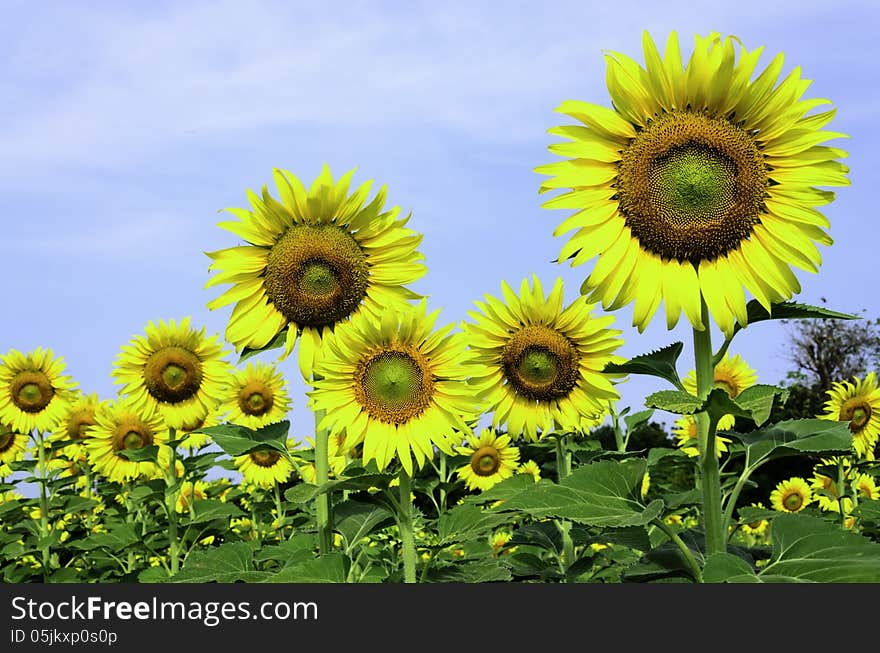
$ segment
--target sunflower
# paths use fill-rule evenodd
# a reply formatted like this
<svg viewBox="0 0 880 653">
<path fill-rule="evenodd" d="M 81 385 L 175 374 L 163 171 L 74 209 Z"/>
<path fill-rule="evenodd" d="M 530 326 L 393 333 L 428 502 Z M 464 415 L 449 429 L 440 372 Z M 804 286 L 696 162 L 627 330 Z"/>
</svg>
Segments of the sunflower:
<svg viewBox="0 0 880 653">
<path fill-rule="evenodd" d="M 760 519 L 755 521 L 742 524 L 741 529 L 745 534 L 757 537 L 765 534 L 769 528 L 769 521 L 766 519 Z M 752 503 L 751 507 L 762 509 L 767 509 L 760 503 Z"/>
<path fill-rule="evenodd" d="M 799 477 L 793 477 L 777 484 L 776 488 L 772 491 L 770 497 L 771 507 L 775 510 L 785 512 L 798 512 L 806 507 L 812 500 L 812 496 L 810 487 L 804 479 Z"/>
<path fill-rule="evenodd" d="M 125 396 L 116 400 L 102 402 L 95 413 L 96 425 L 89 428 L 85 444 L 90 464 L 94 470 L 111 481 L 122 483 L 143 475 L 151 478 L 157 474 L 158 467 L 155 463 L 146 461 L 139 462 L 128 459 L 119 453 L 125 450 L 135 450 L 154 445 L 161 445 L 167 436 L 166 426 L 159 414 L 148 408 L 144 409 Z"/>
<path fill-rule="evenodd" d="M 727 352 L 716 365 L 714 371 L 714 387 L 724 389 L 730 397 L 735 399 L 742 391 L 754 385 L 757 381 L 757 374 L 740 355 L 736 355 L 731 358 Z M 683 384 L 688 392 L 697 396 L 697 389 L 696 370 L 692 369 L 683 380 Z"/>
<path fill-rule="evenodd" d="M 179 441 L 179 446 L 191 452 L 198 450 L 212 442 L 210 436 L 199 430 L 218 425 L 220 423 L 218 409 L 209 412 L 202 418 L 190 423 L 183 423 L 174 435 Z"/>
<path fill-rule="evenodd" d="M 580 297 L 563 310 L 563 282 L 558 278 L 546 299 L 539 279 L 533 275 L 531 288 L 527 278 L 521 282 L 519 297 L 506 282 L 501 282 L 505 303 L 490 295 L 485 296 L 486 302 L 475 302 L 482 312 L 468 311 L 474 323 L 463 323 L 469 346 L 470 382 L 493 411 L 493 427 L 506 423 L 510 436 L 515 438 L 522 434 L 534 441 L 555 427 L 581 432 L 605 413 L 610 402 L 618 400 L 619 396 L 609 377 L 601 372 L 606 363 L 623 361 L 613 353 L 623 342 L 616 337 L 622 332 L 606 328 L 615 321 L 612 316 L 594 317 L 591 306 Z"/>
<path fill-rule="evenodd" d="M 330 478 L 339 477 L 348 465 L 351 457 L 355 457 L 353 450 L 349 450 L 348 456 L 344 447 L 345 434 L 343 430 L 328 439 L 328 473 Z M 314 462 L 310 462 L 298 456 L 293 456 L 298 464 L 298 469 L 302 479 L 307 483 L 316 484 L 317 472 Z M 290 439 L 287 444 L 290 451 L 302 450 L 303 442 Z M 315 443 L 314 438 L 306 437 L 307 449 L 311 450 L 314 458 Z"/>
<path fill-rule="evenodd" d="M 89 429 L 97 424 L 95 414 L 100 403 L 97 393 L 86 395 L 77 394 L 74 399 L 70 402 L 61 416 L 52 434 L 52 439 L 58 441 L 75 441 L 75 445 L 65 447 L 62 451 L 63 455 L 73 460 L 77 460 L 86 455 L 82 445 L 89 434 Z"/>
<path fill-rule="evenodd" d="M 286 417 L 290 406 L 290 399 L 287 392 L 285 379 L 281 373 L 274 365 L 259 362 L 247 364 L 244 369 L 238 370 L 231 378 L 226 393 L 226 397 L 221 409 L 227 412 L 226 421 L 256 429 L 268 424 L 281 421 Z"/>
<path fill-rule="evenodd" d="M 517 474 L 527 474 L 531 475 L 534 481 L 537 482 L 541 479 L 541 473 L 539 465 L 534 460 L 529 460 L 520 464 L 516 471 Z"/>
<path fill-rule="evenodd" d="M 838 502 L 840 494 L 836 483 L 831 477 L 814 470 L 810 485 L 813 495 L 820 509 L 824 511 L 838 511 L 839 507 Z"/>
<path fill-rule="evenodd" d="M 13 349 L 0 357 L 0 422 L 19 433 L 29 433 L 35 429 L 44 432 L 51 431 L 68 405 L 76 397 L 76 383 L 62 373 L 66 367 L 62 357 L 54 358 L 51 350 L 38 347 L 33 351 L 25 354 Z"/>
<path fill-rule="evenodd" d="M 208 486 L 204 481 L 197 480 L 195 481 L 186 481 L 181 484 L 176 503 L 176 511 L 180 513 L 188 512 L 194 501 L 204 500 L 208 498 L 207 492 Z"/>
<path fill-rule="evenodd" d="M 168 323 L 160 320 L 157 326 L 151 320 L 145 330 L 145 336 L 135 336 L 129 344 L 123 346 L 111 373 L 118 383 L 124 384 L 119 394 L 130 396 L 135 410 L 158 409 L 169 427 L 176 428 L 198 423 L 221 401 L 230 365 L 223 358 L 225 352 L 216 335 L 206 337 L 204 328 L 197 330 L 190 326 L 190 320 L 187 316 L 178 323 L 171 319 Z"/>
<path fill-rule="evenodd" d="M 853 484 L 854 488 L 858 491 L 861 497 L 868 500 L 876 500 L 880 499 L 880 490 L 877 486 L 873 476 L 866 474 L 860 474 Z"/>
<path fill-rule="evenodd" d="M 829 398 L 825 405 L 826 412 L 818 417 L 834 421 L 848 421 L 850 430 L 853 435 L 853 446 L 858 456 L 870 460 L 875 460 L 875 448 L 880 432 L 880 393 L 874 372 L 869 372 L 863 381 L 854 376 L 852 382 L 846 381 L 835 382 L 831 389 L 827 391 Z"/>
<path fill-rule="evenodd" d="M 299 365 L 305 378 L 310 380 L 319 344 L 332 332 L 336 324 L 363 312 L 377 321 L 383 312 L 419 296 L 402 287 L 422 277 L 426 271 L 421 253 L 415 252 L 423 237 L 405 226 L 410 217 L 399 218 L 399 207 L 383 212 L 387 189 L 383 186 L 371 202 L 365 205 L 372 181 L 365 182 L 351 195 L 347 194 L 354 170 L 347 172 L 335 183 L 326 164 L 308 192 L 298 178 L 286 170 L 272 169 L 281 201 L 273 199 L 264 185 L 261 199 L 251 191 L 247 191 L 252 210 L 226 209 L 239 219 L 218 224 L 244 239 L 248 244 L 207 254 L 214 260 L 208 270 L 220 270 L 206 285 L 233 284 L 231 288 L 207 304 L 211 310 L 236 302 L 226 330 L 226 339 L 239 350 L 265 348 L 282 330 L 287 329 L 284 356 L 288 356 L 299 336 Z"/>
<path fill-rule="evenodd" d="M 256 450 L 244 455 L 235 457 L 234 462 L 237 469 L 243 476 L 245 481 L 264 489 L 271 489 L 275 484 L 287 482 L 293 469 L 292 465 L 278 450 L 266 448 Z"/>
<path fill-rule="evenodd" d="M 26 453 L 29 438 L 28 434 L 18 432 L 11 428 L 0 423 L 0 478 L 4 478 L 12 474 L 12 470 L 8 464 L 23 459 Z"/>
<path fill-rule="evenodd" d="M 506 434 L 498 434 L 492 429 L 484 429 L 477 439 L 469 439 L 467 445 L 456 448 L 458 453 L 469 457 L 469 461 L 457 470 L 458 477 L 465 482 L 467 488 L 472 491 L 476 490 L 485 491 L 501 481 L 512 476 L 518 470 L 520 453 L 518 448 L 511 445 L 511 437 Z"/>
<path fill-rule="evenodd" d="M 460 333 L 451 333 L 454 323 L 433 331 L 440 310 L 427 314 L 426 301 L 422 300 L 418 305 L 384 311 L 379 321 L 360 313 L 330 341 L 329 353 L 317 370 L 320 376 L 309 396 L 312 410 L 326 412 L 318 428 L 329 429 L 331 436 L 345 431 L 344 448 L 349 449 L 363 442 L 362 456 L 364 463 L 375 460 L 380 471 L 385 469 L 396 454 L 407 473 L 412 474 L 414 456 L 418 467 L 434 455 L 434 445 L 448 454 L 454 453 L 453 446 L 461 443 L 461 433 L 470 434 L 466 420 L 476 415 L 477 409 L 472 390 L 467 384 L 462 364 L 464 348 Z"/>
<path fill-rule="evenodd" d="M 698 441 L 697 424 L 693 415 L 681 415 L 674 423 L 672 431 L 677 441 L 679 448 L 690 457 L 698 457 L 700 453 L 697 443 Z M 732 441 L 716 433 L 715 442 L 716 457 L 720 457 L 729 450 L 727 445 Z M 731 415 L 724 415 L 719 421 L 717 427 L 718 431 L 729 429 L 735 424 L 735 417 Z"/>
<path fill-rule="evenodd" d="M 599 256 L 581 290 L 610 311 L 634 301 L 633 325 L 644 331 L 663 299 L 668 329 L 673 329 L 683 311 L 694 328 L 702 331 L 701 295 L 720 329 L 731 336 L 735 321 L 747 325 L 746 290 L 767 310 L 801 290 L 791 266 L 815 273 L 822 261 L 816 244 L 831 245 L 828 219 L 814 207 L 830 203 L 835 195 L 816 186 L 848 186 L 848 168 L 835 159 L 848 156 L 844 150 L 819 144 L 846 135 L 821 129 L 834 117 L 834 110 L 808 115 L 814 108 L 831 103 L 823 99 L 801 100 L 810 83 L 797 67 L 777 86 L 784 59 L 780 53 L 753 82 L 752 76 L 764 47 L 736 54 L 735 37 L 697 36 L 692 56 L 684 69 L 676 32 L 670 33 L 663 58 L 646 31 L 643 40 L 646 68 L 619 52 L 607 54 L 607 84 L 613 108 L 577 101 L 566 101 L 556 110 L 581 122 L 548 130 L 568 141 L 551 145 L 550 151 L 568 159 L 537 167 L 535 171 L 552 177 L 544 181 L 539 191 L 566 190 L 542 206 L 578 210 L 555 230 L 556 236 L 576 230 L 558 255 L 575 267 Z"/>
</svg>

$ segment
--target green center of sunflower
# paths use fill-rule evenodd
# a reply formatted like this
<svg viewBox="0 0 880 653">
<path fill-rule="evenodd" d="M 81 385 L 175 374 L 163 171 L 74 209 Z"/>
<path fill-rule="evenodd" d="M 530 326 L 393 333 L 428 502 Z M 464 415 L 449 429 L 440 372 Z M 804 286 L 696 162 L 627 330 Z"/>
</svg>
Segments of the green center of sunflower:
<svg viewBox="0 0 880 653">
<path fill-rule="evenodd" d="M 416 348 L 403 344 L 398 344 L 394 348 L 381 350 L 369 354 L 361 360 L 356 371 L 355 395 L 358 401 L 374 419 L 388 423 L 402 424 L 422 413 L 430 404 L 433 391 L 433 382 L 428 361 Z"/>
<path fill-rule="evenodd" d="M 10 430 L 3 429 L 0 433 L 0 454 L 4 453 L 11 448 L 15 441 L 16 434 Z"/>
<path fill-rule="evenodd" d="M 255 380 L 246 384 L 241 390 L 238 395 L 238 403 L 239 407 L 244 414 L 252 416 L 260 416 L 264 415 L 270 411 L 274 404 L 274 392 L 263 383 L 259 381 Z"/>
<path fill-rule="evenodd" d="M 18 373 L 11 381 L 11 398 L 16 407 L 25 412 L 32 413 L 37 413 L 43 410 L 51 401 L 54 395 L 55 391 L 47 375 L 41 371 L 24 371 Z"/>
<path fill-rule="evenodd" d="M 623 152 L 616 184 L 620 210 L 633 234 L 643 248 L 667 260 L 690 261 L 713 260 L 738 247 L 741 242 L 749 237 L 764 208 L 763 200 L 769 181 L 763 155 L 751 135 L 725 119 L 694 112 L 685 111 L 665 114 L 653 119 L 640 131 Z"/>
<path fill-rule="evenodd" d="M 799 510 L 802 506 L 804 502 L 804 498 L 799 492 L 793 492 L 785 496 L 782 501 L 783 506 L 788 510 L 794 512 Z"/>
<path fill-rule="evenodd" d="M 96 420 L 94 414 L 94 410 L 89 409 L 83 409 L 72 414 L 68 420 L 66 430 L 69 437 L 73 439 L 83 440 L 88 437 L 88 429 L 96 424 Z"/>
<path fill-rule="evenodd" d="M 264 284 L 266 295 L 276 309 L 296 325 L 317 327 L 334 324 L 353 313 L 366 295 L 369 275 L 369 268 L 365 253 L 352 235 L 335 224 L 316 225 L 300 225 L 289 228 L 268 252 Z"/>
<path fill-rule="evenodd" d="M 279 452 L 271 450 L 258 450 L 250 453 L 251 460 L 258 466 L 266 468 L 274 466 L 280 459 L 281 455 Z"/>
<path fill-rule="evenodd" d="M 470 465 L 472 470 L 476 475 L 484 477 L 491 476 L 497 472 L 501 465 L 500 454 L 494 447 L 488 446 L 484 446 L 475 451 L 472 455 Z"/>
<path fill-rule="evenodd" d="M 542 401 L 548 401 L 565 397 L 576 385 L 579 378 L 579 355 L 573 343 L 566 337 L 557 331 L 541 325 L 530 325 L 522 328 L 509 339 L 502 352 L 502 363 L 507 380 L 517 392 L 531 399 Z"/>
<path fill-rule="evenodd" d="M 868 423 L 872 415 L 872 409 L 870 404 L 861 399 L 846 401 L 840 410 L 839 421 L 849 421 L 849 425 L 851 432 L 856 433 L 860 432 Z"/>
<path fill-rule="evenodd" d="M 154 441 L 152 431 L 144 424 L 132 417 L 133 418 L 123 418 L 117 426 L 113 439 L 113 448 L 115 451 L 139 449 L 152 445 Z"/>
<path fill-rule="evenodd" d="M 179 403 L 187 400 L 196 395 L 200 388 L 203 377 L 202 363 L 198 356 L 186 348 L 175 346 L 160 348 L 147 359 L 144 370 L 144 379 L 147 390 L 157 401 L 169 403 Z"/>
<path fill-rule="evenodd" d="M 144 439 L 141 433 L 134 431 L 129 431 L 124 437 L 122 442 L 124 450 L 141 449 L 144 445 Z"/>
</svg>

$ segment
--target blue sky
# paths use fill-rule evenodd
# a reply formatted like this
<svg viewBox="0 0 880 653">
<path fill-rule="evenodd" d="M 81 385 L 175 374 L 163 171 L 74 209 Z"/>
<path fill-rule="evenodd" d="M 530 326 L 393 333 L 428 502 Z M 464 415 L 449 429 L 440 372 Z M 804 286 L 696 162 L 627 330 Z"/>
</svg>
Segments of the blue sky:
<svg viewBox="0 0 880 653">
<path fill-rule="evenodd" d="M 216 227 L 224 207 L 247 207 L 245 191 L 270 184 L 272 167 L 288 169 L 309 184 L 327 162 L 335 176 L 357 167 L 354 181 L 388 185 L 388 203 L 413 214 L 410 227 L 422 233 L 428 273 L 412 289 L 429 296 L 443 323 L 460 321 L 485 293 L 499 294 L 502 278 L 515 285 L 534 272 L 549 286 L 558 275 L 565 280 L 567 302 L 573 300 L 590 265 L 572 269 L 552 262 L 564 240 L 551 233 L 568 212 L 542 209 L 535 166 L 559 159 L 548 152 L 548 128 L 571 121 L 553 110 L 564 100 L 575 99 L 608 105 L 603 50 L 621 51 L 641 61 L 641 30 L 648 29 L 660 44 L 676 29 L 687 57 L 695 33 L 736 34 L 748 49 L 766 45 L 761 68 L 780 50 L 787 55 L 783 75 L 799 64 L 813 84 L 805 96 L 831 99 L 839 112 L 829 128 L 852 136 L 836 143 L 848 150 L 852 186 L 837 190 L 837 200 L 825 209 L 836 244 L 823 250 L 824 263 L 818 276 L 798 272 L 803 288 L 796 300 L 816 304 L 824 295 L 832 308 L 880 316 L 880 298 L 871 291 L 876 265 L 875 192 L 880 183 L 876 155 L 879 74 L 870 52 L 880 12 L 872 2 L 744 2 L 694 7 L 690 2 L 443 2 L 354 2 L 326 5 L 298 2 L 43 2 L 35 12 L 33 3 L 4 0 L 0 30 L 0 193 L 4 280 L 0 288 L 0 352 L 51 347 L 83 390 L 109 399 L 117 392 L 109 373 L 121 346 L 153 320 L 186 317 L 222 335 L 231 308 L 210 312 L 205 306 L 221 289 L 204 290 L 210 251 L 239 244 L 233 235 Z M 758 370 L 760 383 L 777 383 L 788 369 L 784 326 L 765 322 L 743 331 L 731 347 Z M 682 374 L 692 367 L 691 333 L 684 323 L 668 333 L 661 311 L 643 335 L 631 326 L 632 306 L 614 313 L 626 341 L 619 353 L 629 357 L 683 339 Z M 310 436 L 313 425 L 294 357 L 282 364 L 295 404 L 290 415 L 296 437 Z M 636 378 L 622 386 L 623 404 L 640 408 L 645 394 L 665 387 L 660 380 Z"/>
</svg>

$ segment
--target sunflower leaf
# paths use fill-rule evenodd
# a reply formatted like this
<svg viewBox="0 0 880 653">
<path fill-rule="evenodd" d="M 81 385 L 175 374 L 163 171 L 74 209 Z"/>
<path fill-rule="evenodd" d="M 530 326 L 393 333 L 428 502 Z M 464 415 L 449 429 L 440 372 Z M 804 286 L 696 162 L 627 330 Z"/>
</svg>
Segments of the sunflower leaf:
<svg viewBox="0 0 880 653">
<path fill-rule="evenodd" d="M 193 516 L 182 522 L 187 525 L 192 525 L 207 522 L 216 519 L 227 519 L 231 517 L 239 517 L 245 514 L 243 511 L 233 504 L 216 499 L 207 499 L 203 500 L 195 500 L 192 507 Z"/>
<path fill-rule="evenodd" d="M 159 449 L 159 445 L 151 445 L 135 449 L 122 449 L 117 452 L 121 457 L 133 462 L 157 462 Z"/>
<path fill-rule="evenodd" d="M 694 414 L 700 412 L 704 409 L 705 402 L 687 392 L 678 390 L 663 390 L 648 395 L 645 400 L 645 405 L 649 407 L 666 411 L 677 414 Z"/>
<path fill-rule="evenodd" d="M 703 570 L 703 581 L 707 583 L 760 583 L 753 568 L 747 561 L 740 557 L 729 553 L 715 553 L 709 557 Z"/>
<path fill-rule="evenodd" d="M 438 521 L 438 532 L 439 540 L 438 545 L 445 546 L 450 544 L 475 540 L 487 534 L 493 529 L 503 524 L 509 523 L 509 515 L 484 511 L 472 505 L 465 504 L 454 508 L 443 514 Z"/>
<path fill-rule="evenodd" d="M 249 582 L 255 582 L 263 579 L 267 573 L 255 571 L 253 560 L 253 550 L 250 545 L 244 542 L 229 542 L 216 547 L 193 551 L 187 558 L 182 569 L 169 580 L 174 583 L 201 583 L 216 582 L 220 583 Z"/>
<path fill-rule="evenodd" d="M 771 312 L 767 311 L 758 301 L 753 299 L 746 304 L 748 324 L 769 320 L 796 319 L 860 319 L 859 316 L 835 311 L 821 307 L 793 302 L 786 302 L 771 304 Z M 745 327 L 737 322 L 734 327 L 734 334 Z"/>
<path fill-rule="evenodd" d="M 714 388 L 707 399 L 706 408 L 712 418 L 716 421 L 729 414 L 750 419 L 758 425 L 762 424 L 768 419 L 774 403 L 775 397 L 779 396 L 781 403 L 785 401 L 789 393 L 787 389 L 769 385 L 759 384 L 747 388 L 733 400 L 723 388 Z"/>
<path fill-rule="evenodd" d="M 798 419 L 779 422 L 755 431 L 743 434 L 732 431 L 725 431 L 725 435 L 735 438 L 745 445 L 750 466 L 753 470 L 762 464 L 772 459 L 807 453 L 830 455 L 844 455 L 852 452 L 852 436 L 847 423 L 828 420 L 812 419 Z"/>
<path fill-rule="evenodd" d="M 683 342 L 676 342 L 650 353 L 636 356 L 623 363 L 609 363 L 604 366 L 603 373 L 638 374 L 656 376 L 667 380 L 676 387 L 681 387 L 681 382 L 676 367 L 677 360 L 683 349 Z"/>
<path fill-rule="evenodd" d="M 244 455 L 257 450 L 273 449 L 285 456 L 289 456 L 286 441 L 290 424 L 288 419 L 283 421 L 267 425 L 255 431 L 244 426 L 230 423 L 203 428 L 195 432 L 209 435 L 218 446 L 227 454 L 234 457 Z"/>
<path fill-rule="evenodd" d="M 271 341 L 262 347 L 256 348 L 244 347 L 239 357 L 238 364 L 263 352 L 281 348 L 285 345 L 287 335 L 288 327 L 285 327 L 270 340 Z"/>
<path fill-rule="evenodd" d="M 325 555 L 289 565 L 274 574 L 265 577 L 259 582 L 274 583 L 346 583 L 351 565 L 350 559 L 342 553 L 332 552 Z"/>
<path fill-rule="evenodd" d="M 360 541 L 364 537 L 376 530 L 394 523 L 394 515 L 384 507 L 373 504 L 349 500 L 334 506 L 334 529 L 342 535 L 345 541 L 347 551 L 350 552 Z"/>
</svg>

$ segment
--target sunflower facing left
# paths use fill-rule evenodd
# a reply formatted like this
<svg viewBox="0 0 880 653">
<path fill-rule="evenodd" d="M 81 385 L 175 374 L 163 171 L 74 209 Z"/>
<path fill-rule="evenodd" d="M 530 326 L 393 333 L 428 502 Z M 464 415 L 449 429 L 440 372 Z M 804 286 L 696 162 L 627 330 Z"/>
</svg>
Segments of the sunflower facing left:
<svg viewBox="0 0 880 653">
<path fill-rule="evenodd" d="M 399 218 L 399 207 L 383 211 L 386 192 L 384 185 L 371 202 L 366 203 L 372 181 L 365 182 L 350 195 L 348 191 L 353 169 L 334 182 L 326 165 L 309 190 L 290 172 L 274 168 L 273 175 L 280 194 L 280 203 L 263 187 L 262 198 L 248 190 L 252 210 L 226 209 L 240 220 L 223 222 L 218 225 L 243 238 L 248 244 L 208 253 L 214 262 L 208 268 L 219 272 L 205 285 L 232 284 L 222 295 L 208 303 L 210 310 L 235 303 L 226 331 L 226 339 L 239 350 L 263 348 L 287 328 L 283 357 L 289 355 L 299 337 L 299 363 L 304 378 L 309 381 L 320 345 L 339 323 L 362 312 L 375 319 L 394 306 L 419 297 L 403 285 L 416 281 L 427 271 L 417 250 L 423 236 L 405 227 L 410 217 Z"/>
<path fill-rule="evenodd" d="M 53 351 L 39 347 L 25 355 L 14 348 L 0 358 L 0 422 L 21 433 L 30 433 L 35 429 L 43 433 L 52 430 L 69 405 L 76 397 L 76 383 L 62 373 L 66 367 L 61 357 L 53 357 Z"/>
<path fill-rule="evenodd" d="M 216 336 L 205 337 L 205 328 L 197 330 L 191 326 L 188 316 L 178 323 L 174 320 L 148 323 L 144 336 L 135 336 L 129 344 L 123 346 L 111 375 L 124 386 L 119 393 L 129 397 L 136 410 L 158 410 L 168 426 L 176 429 L 199 423 L 224 399 L 224 390 L 231 365 L 222 357 L 226 354 Z"/>
</svg>

